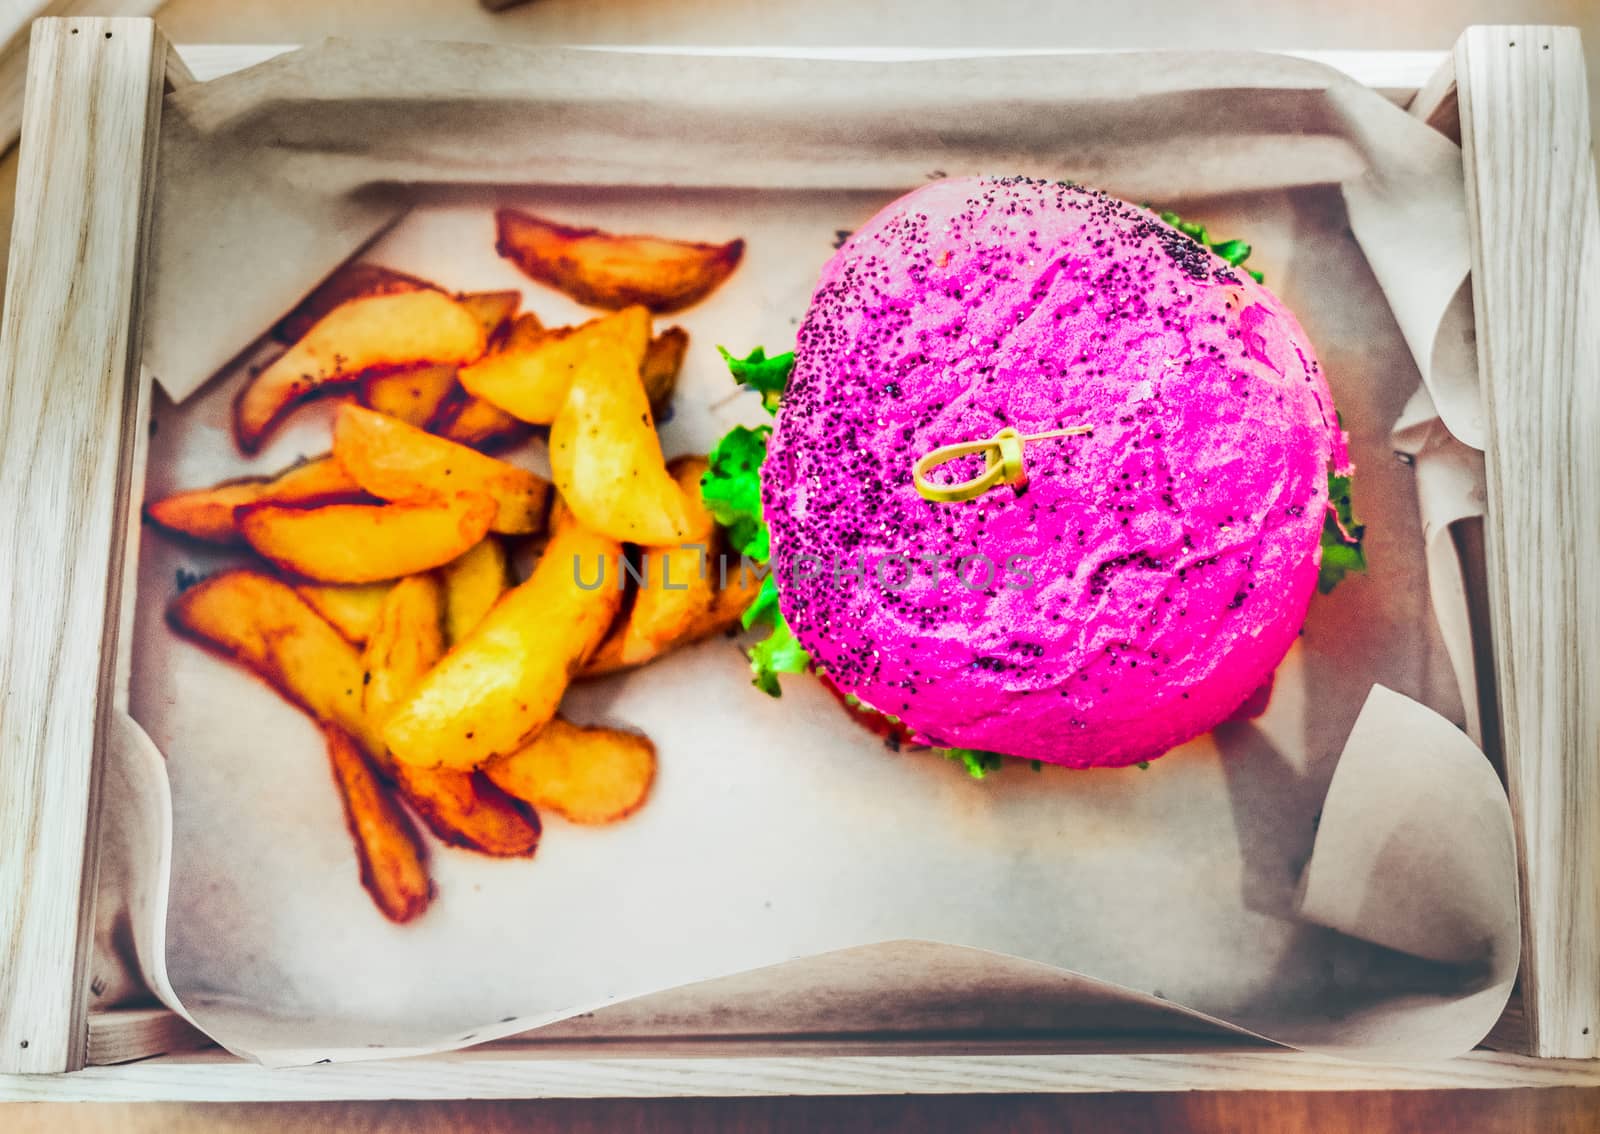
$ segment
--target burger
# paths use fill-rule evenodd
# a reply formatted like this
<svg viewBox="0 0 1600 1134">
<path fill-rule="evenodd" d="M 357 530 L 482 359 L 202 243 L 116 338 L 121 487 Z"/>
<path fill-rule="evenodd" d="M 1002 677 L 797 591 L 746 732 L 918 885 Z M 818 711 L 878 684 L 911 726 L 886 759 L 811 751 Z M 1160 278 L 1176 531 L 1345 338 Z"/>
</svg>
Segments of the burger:
<svg viewBox="0 0 1600 1134">
<path fill-rule="evenodd" d="M 1256 703 L 1300 631 L 1313 595 L 1364 563 L 1349 500 L 1349 458 L 1334 401 L 1309 339 L 1292 312 L 1242 265 L 1251 250 L 1239 240 L 1211 244 L 1201 227 L 1067 182 L 965 178 L 937 181 L 897 199 L 846 240 L 823 270 L 791 356 L 728 358 L 736 378 L 761 392 L 776 424 L 732 431 L 714 450 L 703 494 L 741 554 L 771 569 L 745 624 L 766 629 L 750 653 L 757 686 L 777 694 L 779 673 L 814 672 L 893 736 L 958 756 L 978 775 L 1008 756 L 1079 768 L 1148 762 Z"/>
</svg>

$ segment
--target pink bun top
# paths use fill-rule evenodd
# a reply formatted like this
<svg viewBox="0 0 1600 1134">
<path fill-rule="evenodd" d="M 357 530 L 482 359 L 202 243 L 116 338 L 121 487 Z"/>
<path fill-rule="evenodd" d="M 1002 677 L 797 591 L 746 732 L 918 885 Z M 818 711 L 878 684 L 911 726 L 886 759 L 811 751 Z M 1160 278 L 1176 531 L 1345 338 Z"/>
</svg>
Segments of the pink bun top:
<svg viewBox="0 0 1600 1134">
<path fill-rule="evenodd" d="M 1077 186 L 1020 179 L 950 179 L 897 199 L 847 241 L 824 269 L 798 338 L 797 360 L 763 472 L 763 499 L 784 615 L 814 660 L 841 689 L 901 719 L 922 740 L 1077 766 L 1126 764 L 1155 757 L 1227 719 L 1271 674 L 1299 633 L 1317 577 L 1330 461 L 1345 462 L 1332 396 L 1298 321 L 1272 293 L 1142 208 Z M 966 503 L 931 503 L 912 484 L 914 460 L 939 446 L 988 437 L 1007 424 L 1025 434 L 1088 423 L 1093 435 L 1028 443 L 1026 489 L 1002 485 Z M 962 480 L 982 469 L 980 456 L 944 475 Z"/>
</svg>

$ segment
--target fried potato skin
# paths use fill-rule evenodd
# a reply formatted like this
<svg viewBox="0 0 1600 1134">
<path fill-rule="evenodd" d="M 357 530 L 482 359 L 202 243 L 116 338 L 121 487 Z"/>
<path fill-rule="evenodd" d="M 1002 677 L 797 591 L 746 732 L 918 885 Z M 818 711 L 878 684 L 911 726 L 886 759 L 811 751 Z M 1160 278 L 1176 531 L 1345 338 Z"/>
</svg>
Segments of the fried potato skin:
<svg viewBox="0 0 1600 1134">
<path fill-rule="evenodd" d="M 490 530 L 511 534 L 530 534 L 544 530 L 551 485 L 533 473 L 358 405 L 341 405 L 335 418 L 333 453 L 353 479 L 372 495 L 394 502 L 415 502 L 444 499 L 460 492 L 494 499 L 497 508 Z"/>
<path fill-rule="evenodd" d="M 650 345 L 650 318 L 645 308 L 634 306 L 571 328 L 546 329 L 524 316 L 516 322 L 502 346 L 477 362 L 462 368 L 458 377 L 467 392 L 528 424 L 550 424 L 561 410 L 574 375 L 592 345 L 601 340 L 613 341 L 627 352 L 636 369 L 645 361 Z"/>
<path fill-rule="evenodd" d="M 583 305 L 613 310 L 638 303 L 657 314 L 676 311 L 700 301 L 728 278 L 741 261 L 745 243 L 739 238 L 720 245 L 642 236 L 615 235 L 593 228 L 581 228 L 555 223 L 515 209 L 501 209 L 496 213 L 497 251 L 532 279 L 558 289 Z"/>
<path fill-rule="evenodd" d="M 645 802 L 657 772 L 655 745 L 642 734 L 607 728 L 576 726 L 557 716 L 527 745 L 516 752 L 490 761 L 482 773 L 507 793 L 540 808 L 551 809 L 574 823 L 593 825 L 613 823 L 631 815 Z"/>
<path fill-rule="evenodd" d="M 427 869 L 424 849 L 413 825 L 388 794 L 357 744 L 339 728 L 327 725 L 324 730 L 332 773 L 343 803 L 348 827 L 356 848 L 362 884 L 382 914 L 391 921 L 402 925 L 423 914 L 431 902 L 434 891 Z"/>
<path fill-rule="evenodd" d="M 689 499 L 668 472 L 649 404 L 634 361 L 616 344 L 603 340 L 592 343 L 576 369 L 565 401 L 549 432 L 550 463 L 556 486 L 576 517 L 589 528 L 622 541 L 656 546 L 681 543 L 690 538 Z"/>
<path fill-rule="evenodd" d="M 369 722 L 362 703 L 363 668 L 358 650 L 284 582 L 259 571 L 235 568 L 207 577 L 174 598 L 168 610 L 168 623 L 180 634 L 249 669 L 289 701 L 323 724 L 333 725 L 352 736 L 367 751 L 375 751 L 381 740 Z"/>
<path fill-rule="evenodd" d="M 352 500 L 361 498 L 361 488 L 330 455 L 300 462 L 271 478 L 245 478 L 223 482 L 210 488 L 181 492 L 146 504 L 144 511 L 146 521 L 167 532 L 208 543 L 226 546 L 243 546 L 244 542 L 235 522 L 235 510 L 241 506 L 260 502 L 299 503 L 346 498 Z"/>
<path fill-rule="evenodd" d="M 355 382 L 366 374 L 427 364 L 458 365 L 481 356 L 488 341 L 480 321 L 457 300 L 435 289 L 429 288 L 353 298 L 334 308 L 249 381 L 234 399 L 235 442 L 244 453 L 255 453 L 278 422 L 302 401 L 341 384 Z"/>
<path fill-rule="evenodd" d="M 460 496 L 434 504 L 334 504 L 322 506 L 259 504 L 240 507 L 235 514 L 242 535 L 257 552 L 283 570 L 313 581 L 350 584 L 378 582 L 432 569 L 460 556 L 483 538 L 498 510 L 494 500 L 480 496 Z"/>
<path fill-rule="evenodd" d="M 618 542 L 587 529 L 568 516 L 557 520 L 549 545 L 528 579 L 502 596 L 483 619 L 454 646 L 389 719 L 383 731 L 391 752 L 402 764 L 467 771 L 483 766 L 491 757 L 516 750 L 553 717 L 570 678 L 600 641 L 621 603 L 622 590 L 608 581 L 587 589 L 588 571 L 596 558 L 614 563 L 621 550 Z"/>
<path fill-rule="evenodd" d="M 470 773 L 415 768 L 395 762 L 384 749 L 381 763 L 403 793 L 409 805 L 442 842 L 498 857 L 528 857 L 536 851 L 542 831 L 538 816 L 531 806 L 507 796 L 491 783 Z M 397 704 L 406 697 L 444 653 L 443 621 L 445 589 L 432 574 L 411 576 L 398 582 L 389 593 L 363 656 L 363 708 L 374 728 L 379 730 Z"/>
</svg>

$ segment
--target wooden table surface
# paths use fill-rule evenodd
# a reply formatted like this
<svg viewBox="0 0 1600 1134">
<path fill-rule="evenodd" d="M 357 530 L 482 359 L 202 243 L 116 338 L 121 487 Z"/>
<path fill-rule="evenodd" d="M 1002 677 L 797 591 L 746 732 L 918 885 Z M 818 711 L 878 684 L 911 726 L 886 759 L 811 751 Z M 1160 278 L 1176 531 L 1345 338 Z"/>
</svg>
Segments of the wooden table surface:
<svg viewBox="0 0 1600 1134">
<path fill-rule="evenodd" d="M 1578 24 L 1588 41 L 1594 107 L 1600 113 L 1600 6 L 1598 0 L 1343 0 L 1211 0 L 1136 0 L 1090 5 L 1028 0 L 983 5 L 954 0 L 541 0 L 492 16 L 472 0 L 172 0 L 158 18 L 176 43 L 301 43 L 327 35 L 396 36 L 540 43 L 841 44 L 949 46 L 1178 47 L 1446 49 L 1469 22 Z M 962 1097 L 311 1104 L 0 1104 L 0 1130 L 15 1134 L 49 1131 L 74 1134 L 293 1131 L 564 1131 L 786 1131 L 790 1130 L 961 1131 L 1299 1132 L 1455 1131 L 1559 1134 L 1600 1131 L 1600 1090 L 1543 1091 Z M 15 156 L 0 162 L 0 234 L 9 234 Z"/>
<path fill-rule="evenodd" d="M 381 1130 L 389 1134 L 471 1131 L 475 1134 L 595 1134 L 705 1132 L 872 1131 L 878 1134 L 1002 1131 L 1012 1134 L 1375 1134 L 1385 1131 L 1452 1132 L 1459 1134 L 1591 1134 L 1600 1129 L 1600 1091 L 1555 1089 L 1494 1092 L 1303 1093 L 1207 1093 L 1139 1095 L 891 1097 L 879 1098 L 557 1101 L 453 1103 L 414 1102 L 287 1104 L 14 1104 L 0 1107 L 0 1128 L 11 1134 L 281 1134 L 302 1131 L 354 1134 Z"/>
</svg>

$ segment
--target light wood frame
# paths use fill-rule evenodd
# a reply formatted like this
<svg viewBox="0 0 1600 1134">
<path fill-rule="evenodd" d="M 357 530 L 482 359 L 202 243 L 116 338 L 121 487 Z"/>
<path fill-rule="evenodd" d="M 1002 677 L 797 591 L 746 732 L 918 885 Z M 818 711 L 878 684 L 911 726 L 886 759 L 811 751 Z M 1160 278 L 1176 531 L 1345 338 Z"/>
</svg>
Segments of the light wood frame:
<svg viewBox="0 0 1600 1134">
<path fill-rule="evenodd" d="M 10 534 L 0 553 L 0 622 L 8 636 L 0 660 L 0 812 L 7 846 L 0 863 L 0 1070 L 57 1072 L 80 1065 L 85 1054 L 87 953 L 93 932 L 98 765 L 113 695 L 128 519 L 140 475 L 149 384 L 140 377 L 140 306 L 167 51 L 153 21 L 137 19 L 49 19 L 36 22 L 30 52 L 14 223 L 0 346 L 0 510 Z"/>
<path fill-rule="evenodd" d="M 1524 885 L 1522 999 L 1495 1033 L 1500 1047 L 1444 1062 L 1368 1065 L 1271 1048 L 1169 1041 L 1115 1050 L 999 1036 L 960 1042 L 891 1038 L 509 1042 L 452 1054 L 388 1062 L 271 1071 L 222 1054 L 164 1009 L 86 1014 L 85 954 L 92 933 L 98 765 L 125 617 L 121 600 L 131 556 L 127 519 L 138 496 L 149 382 L 139 365 L 139 303 L 163 85 L 191 78 L 149 19 L 40 20 L 33 32 L 13 240 L 0 346 L 0 507 L 12 540 L 0 555 L 0 1086 L 0 1098 L 320 1099 L 816 1093 L 1260 1089 L 1366 1089 L 1600 1085 L 1600 579 L 1600 529 L 1585 512 L 1600 496 L 1600 230 L 1583 58 L 1576 30 L 1538 27 L 1469 28 L 1451 53 L 1305 53 L 1356 75 L 1462 143 L 1472 237 L 1473 297 L 1489 432 L 1488 585 L 1505 762 Z M 256 62 L 283 48 L 231 48 L 183 52 L 202 79 Z"/>
</svg>

